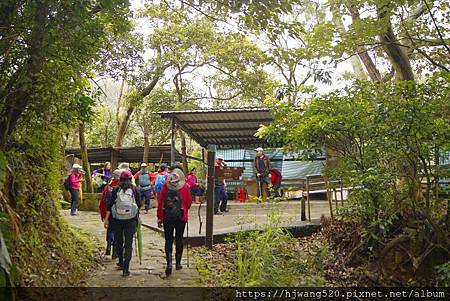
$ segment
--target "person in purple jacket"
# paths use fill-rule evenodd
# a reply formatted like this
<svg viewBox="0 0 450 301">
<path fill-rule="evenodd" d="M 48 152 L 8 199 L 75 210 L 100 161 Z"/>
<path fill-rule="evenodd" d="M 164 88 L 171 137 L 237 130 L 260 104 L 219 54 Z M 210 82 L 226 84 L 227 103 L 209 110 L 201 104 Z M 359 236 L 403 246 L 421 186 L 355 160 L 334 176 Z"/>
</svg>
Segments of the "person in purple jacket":
<svg viewBox="0 0 450 301">
<path fill-rule="evenodd" d="M 111 163 L 109 162 L 105 162 L 103 168 L 98 169 L 93 171 L 92 177 L 97 180 L 96 181 L 96 186 L 97 192 L 102 193 L 104 189 L 104 188 L 109 182 L 112 177 L 111 167 Z"/>
</svg>

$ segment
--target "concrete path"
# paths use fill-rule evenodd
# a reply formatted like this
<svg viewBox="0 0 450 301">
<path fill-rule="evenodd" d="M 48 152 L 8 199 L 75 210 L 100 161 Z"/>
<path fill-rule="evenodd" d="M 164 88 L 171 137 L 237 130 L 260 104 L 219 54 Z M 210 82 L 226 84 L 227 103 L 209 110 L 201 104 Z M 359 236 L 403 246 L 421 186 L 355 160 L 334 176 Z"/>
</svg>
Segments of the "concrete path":
<svg viewBox="0 0 450 301">
<path fill-rule="evenodd" d="M 307 221 L 301 221 L 300 201 L 289 201 L 274 203 L 265 202 L 261 203 L 237 203 L 233 201 L 229 201 L 228 206 L 230 212 L 214 215 L 213 228 L 213 234 L 219 234 L 235 232 L 242 230 L 259 229 L 261 225 L 266 224 L 268 219 L 268 213 L 278 210 L 283 226 L 293 226 L 306 225 L 311 224 Z M 203 222 L 200 234 L 199 231 L 200 226 L 199 219 L 199 205 L 194 203 L 189 211 L 189 236 L 205 236 L 206 232 L 206 204 L 202 204 L 200 211 L 201 220 Z M 311 201 L 311 217 L 313 225 L 317 223 L 322 215 L 330 216 L 329 202 L 325 201 L 316 201 Z M 152 208 L 148 214 L 141 214 L 142 222 L 156 230 L 157 225 L 156 208 Z M 333 203 L 333 211 L 335 207 Z"/>
<path fill-rule="evenodd" d="M 85 281 L 85 286 L 94 287 L 192 287 L 201 285 L 199 276 L 195 266 L 194 260 L 191 253 L 189 260 L 190 266 L 187 268 L 187 253 L 185 248 L 182 263 L 184 269 L 177 271 L 174 269 L 172 274 L 169 278 L 165 279 L 165 265 L 164 242 L 163 237 L 159 234 L 143 227 L 142 231 L 143 237 L 143 253 L 142 264 L 139 264 L 139 260 L 136 254 L 136 250 L 133 245 L 133 256 L 130 269 L 132 275 L 126 278 L 122 277 L 122 272 L 116 269 L 116 261 L 111 260 L 111 257 L 103 258 L 102 265 Z M 106 244 L 105 239 L 106 234 L 98 213 L 84 211 L 80 211 L 78 216 L 70 216 L 69 210 L 60 210 L 61 214 L 68 223 L 89 232 L 93 234 L 93 239 L 104 249 Z M 145 215 L 141 212 L 141 216 Z"/>
</svg>

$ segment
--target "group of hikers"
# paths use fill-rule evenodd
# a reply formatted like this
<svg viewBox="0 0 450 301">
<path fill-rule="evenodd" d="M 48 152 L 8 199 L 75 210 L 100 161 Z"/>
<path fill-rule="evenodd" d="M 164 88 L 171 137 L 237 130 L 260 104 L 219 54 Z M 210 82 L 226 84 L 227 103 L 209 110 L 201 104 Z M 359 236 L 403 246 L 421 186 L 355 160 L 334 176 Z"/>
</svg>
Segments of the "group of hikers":
<svg viewBox="0 0 450 301">
<path fill-rule="evenodd" d="M 105 255 L 112 255 L 113 259 L 118 259 L 117 266 L 122 270 L 123 276 L 129 276 L 133 239 L 139 220 L 139 212 L 142 205 L 144 205 L 144 212 L 148 213 L 151 208 L 157 207 L 156 213 L 158 227 L 164 228 L 166 263 L 166 276 L 172 274 L 173 244 L 175 239 L 175 268 L 178 270 L 182 268 L 181 261 L 183 250 L 183 236 L 188 217 L 188 212 L 192 204 L 192 195 L 196 203 L 201 203 L 204 192 L 204 188 L 198 181 L 195 168 L 192 168 L 186 176 L 180 163 L 176 162 L 170 167 L 166 164 L 160 164 L 157 170 L 149 172 L 147 164 L 142 162 L 139 171 L 133 175 L 128 163 L 121 163 L 118 168 L 111 172 L 111 162 L 106 162 L 102 168 L 94 171 L 93 176 L 101 179 L 101 189 L 97 190 L 102 193 L 99 205 L 100 216 L 106 230 L 106 240 L 107 244 Z M 262 196 L 262 188 L 264 183 L 269 197 L 269 183 L 271 179 L 275 195 L 279 195 L 279 185 L 281 181 L 281 174 L 275 169 L 271 168 L 270 161 L 262 148 L 258 148 L 253 166 L 256 174 L 258 185 L 258 196 Z M 85 174 L 80 165 L 73 164 L 71 172 L 64 182 L 65 188 L 71 192 L 71 215 L 78 215 L 77 207 L 80 196 L 80 183 L 84 181 Z M 228 213 L 225 177 L 215 176 L 215 191 L 214 214 Z M 215 163 L 216 167 L 226 166 L 223 156 L 218 155 Z"/>
<path fill-rule="evenodd" d="M 175 268 L 178 270 L 182 268 L 181 261 L 183 250 L 183 235 L 188 216 L 188 211 L 192 203 L 191 194 L 195 196 L 195 202 L 201 203 L 204 190 L 203 186 L 197 180 L 195 167 L 191 170 L 186 177 L 179 162 L 175 162 L 170 168 L 167 164 L 160 164 L 157 173 L 149 172 L 145 163 L 141 164 L 140 170 L 133 175 L 128 163 L 121 163 L 117 169 L 111 172 L 110 167 L 110 162 L 106 162 L 102 169 L 94 171 L 93 176 L 100 174 L 105 182 L 101 191 L 102 195 L 99 205 L 99 212 L 106 231 L 106 240 L 107 244 L 105 255 L 112 255 L 113 259 L 118 259 L 117 266 L 122 270 L 123 276 L 130 276 L 130 263 L 132 255 L 132 244 L 139 220 L 139 212 L 142 205 L 144 205 L 144 212 L 148 213 L 151 208 L 157 207 L 157 221 L 158 227 L 163 227 L 165 236 L 166 270 L 167 277 L 172 273 L 173 242 L 175 237 Z M 80 184 L 84 179 L 84 173 L 80 165 L 73 164 L 71 173 L 66 180 L 71 196 L 71 215 L 78 215 L 77 206 L 80 196 Z M 155 200 L 152 205 L 153 196 Z"/>
</svg>

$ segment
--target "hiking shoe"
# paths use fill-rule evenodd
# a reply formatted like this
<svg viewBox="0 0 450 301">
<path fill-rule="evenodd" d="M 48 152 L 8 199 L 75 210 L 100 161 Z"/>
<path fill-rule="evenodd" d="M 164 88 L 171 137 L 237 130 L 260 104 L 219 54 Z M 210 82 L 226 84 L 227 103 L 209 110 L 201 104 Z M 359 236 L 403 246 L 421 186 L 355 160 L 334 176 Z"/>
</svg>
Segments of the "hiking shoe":
<svg viewBox="0 0 450 301">
<path fill-rule="evenodd" d="M 116 264 L 116 269 L 121 270 L 123 270 L 123 264 L 119 262 L 119 263 Z"/>
<path fill-rule="evenodd" d="M 125 277 L 126 277 L 130 276 L 130 272 L 128 271 L 123 271 L 123 272 L 122 276 Z"/>
</svg>

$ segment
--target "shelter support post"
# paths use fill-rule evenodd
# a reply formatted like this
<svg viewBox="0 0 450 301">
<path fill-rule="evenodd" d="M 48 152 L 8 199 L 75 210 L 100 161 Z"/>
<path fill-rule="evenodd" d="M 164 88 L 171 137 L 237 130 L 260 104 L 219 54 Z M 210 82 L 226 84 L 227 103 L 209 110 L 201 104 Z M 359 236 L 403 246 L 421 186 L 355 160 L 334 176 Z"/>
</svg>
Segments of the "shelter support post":
<svg viewBox="0 0 450 301">
<path fill-rule="evenodd" d="M 214 188 L 215 166 L 215 148 L 208 148 L 207 155 L 208 174 L 207 183 L 207 187 L 206 196 L 207 200 L 206 215 L 206 230 L 205 243 L 206 247 L 212 249 L 213 243 L 213 229 L 214 207 L 214 194 L 215 186 Z"/>
<path fill-rule="evenodd" d="M 311 216 L 310 199 L 309 190 L 310 188 L 309 183 L 310 185 L 309 180 L 308 175 L 306 178 L 306 197 L 308 208 L 308 221 L 311 222 Z"/>
<path fill-rule="evenodd" d="M 306 221 L 306 200 L 305 196 L 302 195 L 301 202 L 301 221 Z"/>
<path fill-rule="evenodd" d="M 175 127 L 175 120 L 173 117 L 171 120 L 171 149 L 170 153 L 171 157 L 171 164 L 172 166 L 175 162 Z"/>
<path fill-rule="evenodd" d="M 333 209 L 332 202 L 332 191 L 330 186 L 330 182 L 326 179 L 325 179 L 326 197 L 329 204 L 330 211 L 330 215 L 332 220 L 334 219 Z"/>
</svg>

